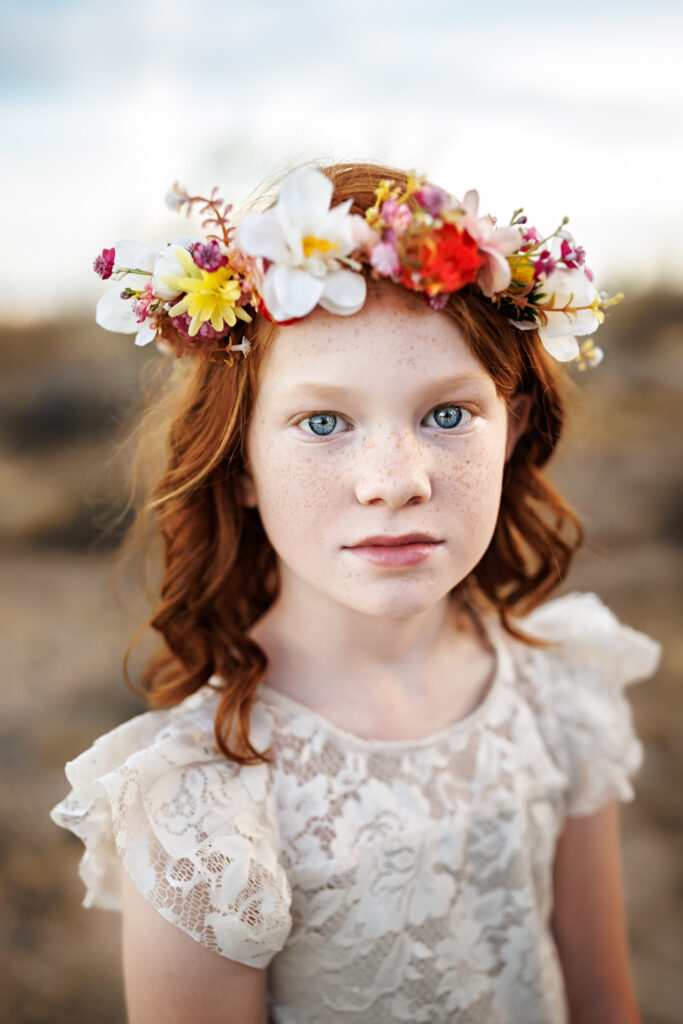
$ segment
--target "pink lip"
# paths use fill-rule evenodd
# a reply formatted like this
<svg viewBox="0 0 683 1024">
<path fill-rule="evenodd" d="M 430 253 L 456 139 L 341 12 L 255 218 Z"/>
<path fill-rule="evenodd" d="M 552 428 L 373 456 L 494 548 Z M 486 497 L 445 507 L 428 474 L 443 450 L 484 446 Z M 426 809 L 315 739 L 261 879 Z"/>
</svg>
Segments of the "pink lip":
<svg viewBox="0 0 683 1024">
<path fill-rule="evenodd" d="M 364 538 L 352 547 L 403 545 L 419 543 L 438 543 L 437 538 L 424 533 L 410 533 L 398 536 L 382 535 L 375 535 Z"/>
<path fill-rule="evenodd" d="M 428 558 L 433 551 L 441 542 L 432 541 L 426 542 L 403 544 L 371 544 L 357 545 L 348 549 L 355 555 L 364 559 L 374 565 L 389 567 L 400 567 L 416 565 Z"/>
</svg>

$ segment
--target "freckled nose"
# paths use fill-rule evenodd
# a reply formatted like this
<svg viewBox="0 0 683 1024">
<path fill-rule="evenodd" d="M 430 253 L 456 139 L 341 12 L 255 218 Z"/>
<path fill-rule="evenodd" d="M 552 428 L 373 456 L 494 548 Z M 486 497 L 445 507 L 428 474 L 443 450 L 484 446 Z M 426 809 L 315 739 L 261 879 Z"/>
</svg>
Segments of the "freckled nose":
<svg viewBox="0 0 683 1024">
<path fill-rule="evenodd" d="M 382 438 L 376 437 L 368 440 L 361 448 L 356 466 L 356 497 L 363 504 L 383 501 L 393 507 L 399 507 L 413 500 L 426 501 L 431 495 L 431 458 L 423 445 L 411 434 L 392 433 Z"/>
</svg>

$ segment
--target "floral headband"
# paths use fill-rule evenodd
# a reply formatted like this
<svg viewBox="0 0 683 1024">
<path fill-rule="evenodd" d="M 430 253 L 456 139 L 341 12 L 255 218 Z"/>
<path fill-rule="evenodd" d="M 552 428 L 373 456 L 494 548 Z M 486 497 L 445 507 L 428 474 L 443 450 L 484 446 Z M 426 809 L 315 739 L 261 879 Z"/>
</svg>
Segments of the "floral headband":
<svg viewBox="0 0 683 1024">
<path fill-rule="evenodd" d="M 137 332 L 136 345 L 155 341 L 162 350 L 220 356 L 232 366 L 236 350 L 247 356 L 251 346 L 246 338 L 234 344 L 230 335 L 238 320 L 249 323 L 257 313 L 278 324 L 290 324 L 308 315 L 317 305 L 336 315 L 352 315 L 362 308 L 366 295 L 365 264 L 375 278 L 386 278 L 422 295 L 433 309 L 442 309 L 452 294 L 470 285 L 484 295 L 520 330 L 538 329 L 541 343 L 557 361 L 575 361 L 580 369 L 599 364 L 604 353 L 588 338 L 579 345 L 576 337 L 592 334 L 604 320 L 603 309 L 621 300 L 622 294 L 611 298 L 595 289 L 592 272 L 585 266 L 585 254 L 565 228 L 567 217 L 551 236 L 542 237 L 518 209 L 507 226 L 499 227 L 493 216 L 479 216 L 479 193 L 470 190 L 461 202 L 419 177 L 410 176 L 404 189 L 389 179 L 379 182 L 374 205 L 362 216 L 349 214 L 352 199 L 330 209 L 334 185 L 322 172 L 311 168 L 298 168 L 283 181 L 277 203 L 263 213 L 248 213 L 236 229 L 228 224 L 232 207 L 217 197 L 215 188 L 209 197 L 192 196 L 175 184 L 166 201 L 175 210 L 202 205 L 204 240 L 181 239 L 154 250 L 132 241 L 121 241 L 95 258 L 94 269 L 102 279 L 112 278 L 124 285 L 105 294 L 98 303 L 96 321 L 106 329 L 127 333 Z"/>
</svg>

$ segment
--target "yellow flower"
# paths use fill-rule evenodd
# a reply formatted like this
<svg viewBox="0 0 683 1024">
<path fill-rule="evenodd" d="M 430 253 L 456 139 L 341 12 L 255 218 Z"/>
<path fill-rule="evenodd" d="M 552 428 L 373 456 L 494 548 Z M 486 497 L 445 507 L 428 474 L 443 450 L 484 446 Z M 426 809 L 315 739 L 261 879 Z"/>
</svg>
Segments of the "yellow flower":
<svg viewBox="0 0 683 1024">
<path fill-rule="evenodd" d="M 188 251 L 177 247 L 175 254 L 186 273 L 186 277 L 170 274 L 162 275 L 161 280 L 172 289 L 185 293 L 180 300 L 171 307 L 168 312 L 173 317 L 187 312 L 191 318 L 188 333 L 192 338 L 196 335 L 202 323 L 210 321 L 214 330 L 221 331 L 225 326 L 234 327 L 237 317 L 248 322 L 252 321 L 250 315 L 236 304 L 241 294 L 240 284 L 232 275 L 232 269 L 226 265 L 213 272 L 206 271 L 197 266 Z"/>
<path fill-rule="evenodd" d="M 573 361 L 576 363 L 579 370 L 584 371 L 589 367 L 593 367 L 599 365 L 603 358 L 603 351 L 595 345 L 592 338 L 587 338 L 580 345 L 579 353 L 575 356 Z"/>
<path fill-rule="evenodd" d="M 513 285 L 528 285 L 532 283 L 534 279 L 534 266 L 531 260 L 526 255 L 518 254 L 506 257 L 510 268 Z"/>
</svg>

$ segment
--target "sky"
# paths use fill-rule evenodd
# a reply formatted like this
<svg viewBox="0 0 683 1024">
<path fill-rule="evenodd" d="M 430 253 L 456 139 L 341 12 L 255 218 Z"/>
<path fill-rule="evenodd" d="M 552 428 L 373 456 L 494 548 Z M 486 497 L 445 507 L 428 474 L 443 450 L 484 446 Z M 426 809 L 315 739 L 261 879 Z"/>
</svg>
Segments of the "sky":
<svg viewBox="0 0 683 1024">
<path fill-rule="evenodd" d="M 471 187 L 479 190 L 482 209 L 506 223 L 513 209 L 523 206 L 531 222 L 549 234 L 566 214 L 602 289 L 682 287 L 683 77 L 680 60 L 683 12 L 665 0 L 560 4 L 484 2 L 329 0 L 120 0 L 116 4 L 85 0 L 0 0 L 0 124 L 4 251 L 0 281 L 0 317 L 15 324 L 91 308 L 106 288 L 91 271 L 95 254 L 120 239 L 133 238 L 153 246 L 197 231 L 165 208 L 164 197 L 174 180 L 199 193 L 215 185 L 238 206 L 265 179 L 300 161 L 372 159 L 420 171 L 460 198 Z"/>
</svg>

